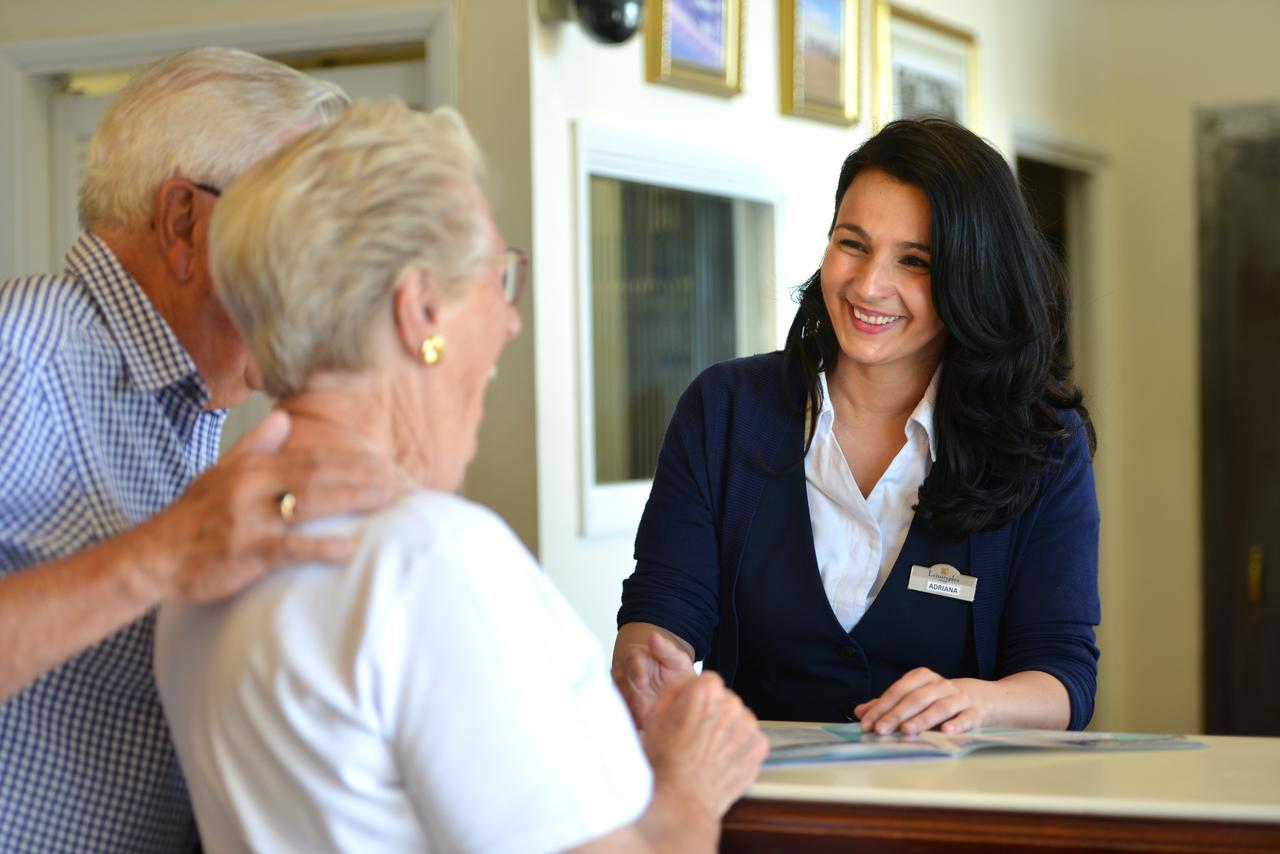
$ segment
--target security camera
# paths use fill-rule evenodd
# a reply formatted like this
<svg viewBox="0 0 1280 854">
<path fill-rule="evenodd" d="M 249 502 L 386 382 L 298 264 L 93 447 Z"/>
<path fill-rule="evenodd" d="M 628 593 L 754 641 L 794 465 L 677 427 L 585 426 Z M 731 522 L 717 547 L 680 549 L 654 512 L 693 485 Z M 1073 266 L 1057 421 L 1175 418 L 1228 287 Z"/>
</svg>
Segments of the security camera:
<svg viewBox="0 0 1280 854">
<path fill-rule="evenodd" d="M 598 41 L 613 44 L 624 42 L 637 32 L 640 26 L 643 0 L 573 0 L 579 22 L 587 33 Z"/>
<path fill-rule="evenodd" d="M 539 0 L 539 15 L 546 21 L 556 21 L 577 19 L 584 30 L 594 39 L 603 43 L 616 44 L 624 42 L 637 32 L 641 24 L 643 0 Z"/>
</svg>

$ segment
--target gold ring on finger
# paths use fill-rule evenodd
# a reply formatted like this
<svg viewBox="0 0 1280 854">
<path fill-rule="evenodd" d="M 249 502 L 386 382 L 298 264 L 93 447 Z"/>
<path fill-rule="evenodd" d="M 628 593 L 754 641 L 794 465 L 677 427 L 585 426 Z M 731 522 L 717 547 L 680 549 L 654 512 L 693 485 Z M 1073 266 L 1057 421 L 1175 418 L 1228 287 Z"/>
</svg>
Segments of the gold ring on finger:
<svg viewBox="0 0 1280 854">
<path fill-rule="evenodd" d="M 276 498 L 279 514 L 286 523 L 292 522 L 294 518 L 297 504 L 297 500 L 293 493 L 286 491 L 282 491 Z"/>
</svg>

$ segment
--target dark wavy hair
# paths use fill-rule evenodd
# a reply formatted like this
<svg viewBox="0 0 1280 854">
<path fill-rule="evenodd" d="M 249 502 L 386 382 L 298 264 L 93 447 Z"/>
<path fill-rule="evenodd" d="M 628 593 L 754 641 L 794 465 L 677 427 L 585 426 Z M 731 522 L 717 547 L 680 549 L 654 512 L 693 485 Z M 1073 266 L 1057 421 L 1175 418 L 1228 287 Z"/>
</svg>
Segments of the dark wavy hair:
<svg viewBox="0 0 1280 854">
<path fill-rule="evenodd" d="M 1063 269 L 1032 220 L 1009 166 L 997 150 L 961 125 L 939 119 L 892 121 L 847 157 L 841 170 L 835 194 L 836 216 L 847 188 L 862 169 L 876 169 L 925 191 L 931 208 L 931 294 L 936 309 L 947 331 L 934 415 L 937 460 L 920 493 L 916 512 L 929 519 L 936 530 L 957 538 L 1001 526 L 1027 510 L 1042 484 L 1060 468 L 1065 440 L 1073 429 L 1086 429 L 1091 452 L 1096 448 L 1096 436 L 1081 393 L 1070 377 L 1071 364 L 1060 352 L 1068 301 Z M 784 359 L 789 374 L 802 376 L 811 413 L 820 411 L 823 402 L 818 373 L 835 364 L 840 351 L 821 292 L 821 269 L 796 290 L 799 308 L 787 336 Z M 810 419 L 805 451 L 813 442 L 817 418 Z M 1065 410 L 1075 410 L 1080 423 L 1066 415 Z"/>
</svg>

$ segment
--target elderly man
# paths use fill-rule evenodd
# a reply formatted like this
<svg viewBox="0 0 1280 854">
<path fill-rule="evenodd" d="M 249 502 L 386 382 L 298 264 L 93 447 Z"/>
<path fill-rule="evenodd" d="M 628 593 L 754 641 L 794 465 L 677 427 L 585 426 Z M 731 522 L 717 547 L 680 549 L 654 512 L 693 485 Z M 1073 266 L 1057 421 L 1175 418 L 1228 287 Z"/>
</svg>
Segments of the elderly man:
<svg viewBox="0 0 1280 854">
<path fill-rule="evenodd" d="M 162 59 L 138 73 L 114 101 L 94 138 L 79 207 L 86 230 L 69 253 L 64 274 L 14 280 L 0 285 L 0 666 L 0 850 L 177 851 L 195 846 L 195 827 L 151 677 L 154 607 L 163 600 L 210 601 L 232 594 L 273 566 L 311 559 L 344 560 L 352 543 L 291 534 L 289 521 L 381 506 L 397 492 L 395 477 L 371 457 L 275 453 L 290 429 L 285 416 L 274 416 L 213 469 L 226 409 L 243 401 L 252 383 L 245 348 L 214 295 L 207 266 L 207 227 L 222 187 L 255 161 L 310 127 L 328 123 L 344 108 L 346 96 L 330 85 L 242 51 L 203 48 Z"/>
</svg>

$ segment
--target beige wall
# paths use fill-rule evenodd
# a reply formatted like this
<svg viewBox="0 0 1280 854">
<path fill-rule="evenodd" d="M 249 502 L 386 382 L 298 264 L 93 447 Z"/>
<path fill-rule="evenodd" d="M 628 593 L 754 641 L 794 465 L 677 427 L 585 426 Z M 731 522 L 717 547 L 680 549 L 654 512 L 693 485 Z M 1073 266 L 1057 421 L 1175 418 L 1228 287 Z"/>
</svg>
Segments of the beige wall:
<svg viewBox="0 0 1280 854">
<path fill-rule="evenodd" d="M 463 0 L 458 4 L 459 106 L 488 159 L 491 179 L 490 194 L 497 223 L 509 245 L 524 247 L 532 246 L 531 99 L 530 48 L 531 17 L 510 0 Z M 479 453 L 469 469 L 464 493 L 501 514 L 535 553 L 539 552 L 537 475 L 538 469 L 534 411 L 535 372 L 534 347 L 539 335 L 532 320 L 533 296 L 522 304 L 523 334 L 506 347 L 486 400 L 486 417 L 480 435 Z"/>
<path fill-rule="evenodd" d="M 1123 505 L 1116 521 L 1127 531 L 1122 565 L 1131 600 L 1125 616 L 1133 625 L 1121 664 L 1132 679 L 1123 716 L 1131 725 L 1155 730 L 1200 723 L 1200 681 L 1202 650 L 1198 239 L 1194 117 L 1196 108 L 1246 102 L 1280 102 L 1280 57 L 1273 40 L 1280 27 L 1280 5 L 1262 0 L 1239 0 L 1210 4 L 1179 0 L 1155 3 L 1124 0 L 1109 10 L 1113 45 L 1112 109 L 1115 117 L 1116 192 L 1115 229 L 1123 244 L 1114 287 L 1120 294 L 1122 336 L 1115 366 L 1124 386 L 1121 430 Z"/>
</svg>

